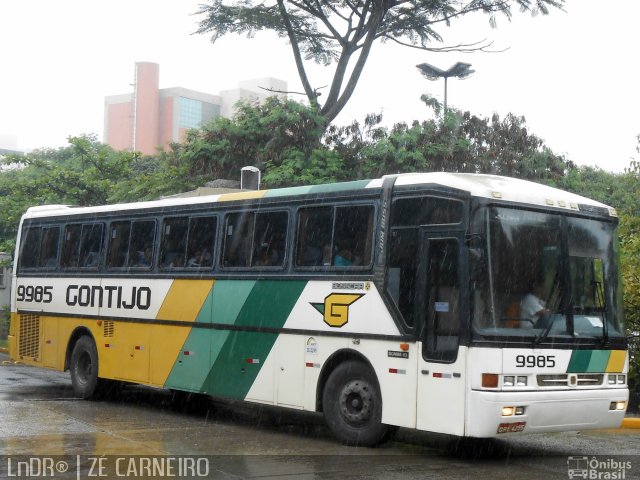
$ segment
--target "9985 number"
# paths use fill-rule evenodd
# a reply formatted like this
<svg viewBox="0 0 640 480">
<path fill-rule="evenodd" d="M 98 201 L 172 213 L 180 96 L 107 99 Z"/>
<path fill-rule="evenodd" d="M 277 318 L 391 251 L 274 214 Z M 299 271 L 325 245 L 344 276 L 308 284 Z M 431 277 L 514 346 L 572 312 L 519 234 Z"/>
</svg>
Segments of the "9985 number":
<svg viewBox="0 0 640 480">
<path fill-rule="evenodd" d="M 51 303 L 53 298 L 52 292 L 53 288 L 52 286 L 37 286 L 29 285 L 27 286 L 21 285 L 17 287 L 16 296 L 17 301 L 44 303 Z"/>
<path fill-rule="evenodd" d="M 519 368 L 527 367 L 550 368 L 555 367 L 556 364 L 554 355 L 516 355 L 516 367 L 521 367 Z"/>
</svg>

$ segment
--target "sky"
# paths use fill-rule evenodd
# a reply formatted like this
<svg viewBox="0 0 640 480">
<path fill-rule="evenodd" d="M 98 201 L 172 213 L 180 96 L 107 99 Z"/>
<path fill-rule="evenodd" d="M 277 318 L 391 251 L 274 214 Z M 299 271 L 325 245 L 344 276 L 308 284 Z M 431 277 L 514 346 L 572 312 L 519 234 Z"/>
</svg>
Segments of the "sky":
<svg viewBox="0 0 640 480">
<path fill-rule="evenodd" d="M 640 132 L 640 46 L 637 23 L 640 18 L 639 0 L 567 0 L 564 11 L 552 10 L 549 16 L 514 13 L 512 20 L 498 16 L 497 28 L 491 28 L 487 17 L 481 14 L 455 21 L 439 31 L 446 45 L 488 40 L 499 53 L 434 53 L 388 44 L 375 45 L 352 99 L 334 123 L 347 124 L 370 113 L 382 113 L 386 125 L 430 118 L 432 114 L 419 100 L 424 92 L 443 100 L 444 83 L 425 80 L 415 66 L 423 61 L 445 69 L 459 61 L 470 63 L 475 72 L 468 80 L 449 80 L 448 105 L 481 116 L 515 114 L 526 118 L 529 132 L 543 139 L 548 147 L 579 165 L 597 166 L 607 171 L 622 172 L 633 159 L 640 160 L 637 136 Z M 236 87 L 238 81 L 271 76 L 286 80 L 291 91 L 302 91 L 288 43 L 270 33 L 258 33 L 254 38 L 232 35 L 211 43 L 209 36 L 194 34 L 200 17 L 194 14 L 205 0 L 0 0 L 0 144 L 18 140 L 13 146 L 23 150 L 65 146 L 67 137 L 92 132 L 103 138 L 104 96 L 131 92 L 136 60 L 160 63 L 160 88 L 179 86 L 213 94 Z M 310 69 L 314 88 L 329 84 L 330 70 L 316 65 Z"/>
</svg>

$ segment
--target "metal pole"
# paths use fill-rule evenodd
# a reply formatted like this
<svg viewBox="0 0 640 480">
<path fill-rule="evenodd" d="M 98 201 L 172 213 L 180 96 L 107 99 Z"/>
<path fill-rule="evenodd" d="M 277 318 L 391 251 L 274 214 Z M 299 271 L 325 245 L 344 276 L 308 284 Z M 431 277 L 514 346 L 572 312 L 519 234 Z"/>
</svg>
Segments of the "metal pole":
<svg viewBox="0 0 640 480">
<path fill-rule="evenodd" d="M 445 76 L 444 79 L 444 116 L 446 116 L 447 112 L 447 83 L 448 77 Z"/>
</svg>

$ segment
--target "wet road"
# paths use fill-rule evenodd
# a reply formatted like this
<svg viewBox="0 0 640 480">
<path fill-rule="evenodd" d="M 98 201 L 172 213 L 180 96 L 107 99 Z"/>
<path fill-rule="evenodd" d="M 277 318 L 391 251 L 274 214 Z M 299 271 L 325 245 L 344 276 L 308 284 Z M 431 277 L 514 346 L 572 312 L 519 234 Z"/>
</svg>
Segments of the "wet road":
<svg viewBox="0 0 640 480">
<path fill-rule="evenodd" d="M 68 374 L 12 364 L 0 353 L 0 452 L 4 463 L 0 463 L 0 478 L 7 478 L 6 456 L 61 455 L 134 455 L 207 456 L 207 478 L 294 478 L 323 479 L 388 478 L 394 479 L 417 478 L 568 479 L 567 457 L 600 461 L 595 478 L 640 478 L 640 430 L 618 430 L 511 437 L 488 444 L 460 446 L 447 437 L 401 429 L 395 440 L 375 449 L 351 448 L 338 444 L 324 426 L 320 416 L 246 404 L 221 402 L 206 398 L 184 407 L 173 401 L 171 392 L 136 386 L 127 386 L 116 399 L 101 401 L 82 401 L 73 398 Z M 632 462 L 622 469 L 614 461 Z M 90 472 L 85 467 L 80 478 L 86 478 Z M 71 474 L 54 478 L 78 478 Z M 623 477 L 611 477 L 611 473 L 625 474 Z"/>
</svg>

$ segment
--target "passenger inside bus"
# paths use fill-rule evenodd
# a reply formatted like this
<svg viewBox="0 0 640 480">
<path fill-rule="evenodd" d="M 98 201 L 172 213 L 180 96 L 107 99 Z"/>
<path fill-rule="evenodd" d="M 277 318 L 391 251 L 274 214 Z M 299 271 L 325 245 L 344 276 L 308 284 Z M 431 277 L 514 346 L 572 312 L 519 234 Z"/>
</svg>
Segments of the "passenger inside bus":
<svg viewBox="0 0 640 480">
<path fill-rule="evenodd" d="M 530 285 L 529 291 L 522 299 L 520 303 L 520 318 L 530 321 L 532 326 L 536 324 L 540 317 L 551 314 L 547 308 L 546 303 L 542 298 L 544 295 L 544 279 L 539 278 L 532 281 Z"/>
</svg>

